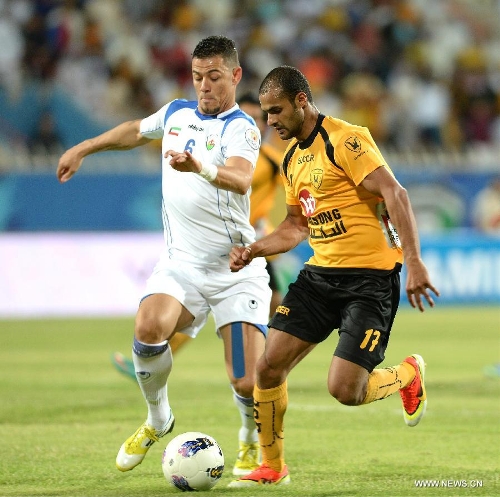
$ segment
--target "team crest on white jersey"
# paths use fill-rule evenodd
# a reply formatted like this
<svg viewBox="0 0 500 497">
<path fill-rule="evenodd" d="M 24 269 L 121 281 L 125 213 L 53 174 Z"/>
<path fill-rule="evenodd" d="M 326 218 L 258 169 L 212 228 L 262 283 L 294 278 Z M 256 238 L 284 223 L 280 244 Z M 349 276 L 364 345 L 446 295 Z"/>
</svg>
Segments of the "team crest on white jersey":
<svg viewBox="0 0 500 497">
<path fill-rule="evenodd" d="M 250 128 L 246 130 L 245 137 L 247 142 L 254 150 L 258 150 L 258 149 L 260 145 L 260 140 L 258 134 L 254 129 Z"/>
<path fill-rule="evenodd" d="M 207 138 L 206 145 L 206 147 L 208 151 L 212 150 L 216 145 L 218 136 L 219 135 L 213 134 Z"/>
<path fill-rule="evenodd" d="M 299 194 L 299 200 L 302 206 L 303 212 L 306 217 L 310 217 L 314 214 L 316 207 L 316 200 L 307 189 L 302 189 Z"/>
</svg>

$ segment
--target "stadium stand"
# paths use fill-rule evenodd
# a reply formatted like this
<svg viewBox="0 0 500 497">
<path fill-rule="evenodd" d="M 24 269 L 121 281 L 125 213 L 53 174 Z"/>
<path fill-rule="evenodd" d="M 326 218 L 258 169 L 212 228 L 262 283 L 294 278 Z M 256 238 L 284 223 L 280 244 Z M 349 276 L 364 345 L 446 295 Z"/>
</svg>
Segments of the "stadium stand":
<svg viewBox="0 0 500 497">
<path fill-rule="evenodd" d="M 42 117 L 53 121 L 52 139 L 65 148 L 115 121 L 145 116 L 173 97 L 190 95 L 190 53 L 197 40 L 206 35 L 220 33 L 233 37 L 240 49 L 244 71 L 242 91 L 255 90 L 263 76 L 275 65 L 290 64 L 299 67 L 311 81 L 319 109 L 370 128 L 388 160 L 403 167 L 422 167 L 485 170 L 499 169 L 500 146 L 500 3 L 496 0 L 348 0 L 296 0 L 280 1 L 186 0 L 175 2 L 156 0 L 0 0 L 0 169 L 37 169 L 51 167 L 32 147 Z M 137 168 L 138 161 L 149 169 L 151 161 L 129 157 L 130 167 Z"/>
</svg>

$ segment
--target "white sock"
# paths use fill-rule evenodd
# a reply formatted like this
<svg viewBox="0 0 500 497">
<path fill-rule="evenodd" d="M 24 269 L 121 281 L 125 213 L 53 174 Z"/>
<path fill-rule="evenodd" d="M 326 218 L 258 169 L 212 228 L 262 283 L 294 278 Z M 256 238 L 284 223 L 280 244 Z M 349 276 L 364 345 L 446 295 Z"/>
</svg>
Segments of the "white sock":
<svg viewBox="0 0 500 497">
<path fill-rule="evenodd" d="M 242 424 L 239 430 L 239 441 L 247 443 L 255 443 L 258 439 L 257 431 L 253 415 L 254 411 L 254 406 L 253 397 L 249 398 L 242 397 L 235 392 L 233 387 L 233 400 L 240 413 Z"/>
<path fill-rule="evenodd" d="M 146 357 L 139 355 L 134 351 L 132 355 L 138 383 L 148 406 L 148 411 L 147 424 L 159 431 L 163 430 L 172 415 L 167 393 L 167 379 L 172 369 L 173 359 L 170 347 L 168 345 L 165 350 L 159 354 Z M 147 348 L 149 344 L 144 344 L 140 342 L 136 341 L 143 348 Z M 166 344 L 166 341 L 161 344 L 152 345 L 151 347 L 157 347 Z"/>
</svg>

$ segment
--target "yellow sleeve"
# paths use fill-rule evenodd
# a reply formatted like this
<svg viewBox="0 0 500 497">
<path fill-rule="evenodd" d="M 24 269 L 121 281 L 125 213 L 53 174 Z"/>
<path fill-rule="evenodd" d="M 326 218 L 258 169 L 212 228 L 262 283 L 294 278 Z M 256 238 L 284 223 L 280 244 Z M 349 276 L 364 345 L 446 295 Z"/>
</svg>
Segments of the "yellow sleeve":
<svg viewBox="0 0 500 497">
<path fill-rule="evenodd" d="M 362 182 L 365 177 L 376 169 L 381 166 L 387 166 L 386 162 L 375 143 L 368 129 L 360 127 L 343 134 L 337 143 L 334 156 L 336 162 L 353 181 L 357 187 Z"/>
<path fill-rule="evenodd" d="M 281 173 L 282 180 L 284 185 L 285 193 L 286 204 L 291 205 L 300 205 L 300 202 L 296 196 L 294 195 L 293 190 L 286 177 Z"/>
</svg>

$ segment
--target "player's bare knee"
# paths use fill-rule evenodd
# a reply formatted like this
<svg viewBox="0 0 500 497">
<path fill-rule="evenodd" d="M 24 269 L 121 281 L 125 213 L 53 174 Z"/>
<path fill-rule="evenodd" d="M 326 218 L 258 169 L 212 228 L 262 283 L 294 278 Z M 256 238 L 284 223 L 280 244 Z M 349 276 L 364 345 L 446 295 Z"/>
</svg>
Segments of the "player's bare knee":
<svg viewBox="0 0 500 497">
<path fill-rule="evenodd" d="M 329 393 L 339 402 L 344 405 L 355 406 L 361 404 L 363 397 L 361 396 L 356 388 L 353 388 L 346 385 L 328 385 Z"/>
<path fill-rule="evenodd" d="M 257 377 L 257 382 L 261 388 L 273 388 L 278 386 L 282 384 L 286 379 L 287 375 L 287 371 L 283 369 L 280 365 L 273 364 L 267 360 L 267 359 L 264 355 L 258 362 L 256 367 Z"/>
<path fill-rule="evenodd" d="M 256 372 L 258 377 L 267 377 L 273 374 L 274 369 L 268 360 L 266 355 L 265 354 L 257 361 L 256 368 Z"/>
<path fill-rule="evenodd" d="M 232 386 L 235 392 L 240 396 L 245 398 L 249 398 L 253 396 L 253 391 L 255 382 L 255 378 L 252 376 L 246 376 L 241 378 L 233 378 L 232 382 Z"/>
<path fill-rule="evenodd" d="M 136 320 L 135 327 L 135 335 L 136 339 L 143 343 L 154 344 L 162 342 L 164 340 L 162 330 L 162 328 L 158 322 L 158 320 L 147 316 L 142 316 L 141 318 Z"/>
</svg>

